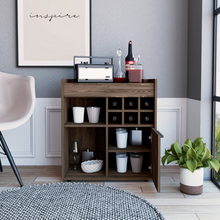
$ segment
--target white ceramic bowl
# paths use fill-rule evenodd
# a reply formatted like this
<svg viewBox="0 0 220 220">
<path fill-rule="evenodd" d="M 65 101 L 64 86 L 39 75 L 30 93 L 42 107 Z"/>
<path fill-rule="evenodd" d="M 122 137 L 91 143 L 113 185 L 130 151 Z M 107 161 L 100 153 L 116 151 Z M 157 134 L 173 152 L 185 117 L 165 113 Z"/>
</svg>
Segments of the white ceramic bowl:
<svg viewBox="0 0 220 220">
<path fill-rule="evenodd" d="M 87 160 L 89 161 L 85 161 L 81 163 L 81 168 L 83 172 L 88 173 L 92 173 L 97 172 L 101 170 L 103 166 L 103 160 Z"/>
</svg>

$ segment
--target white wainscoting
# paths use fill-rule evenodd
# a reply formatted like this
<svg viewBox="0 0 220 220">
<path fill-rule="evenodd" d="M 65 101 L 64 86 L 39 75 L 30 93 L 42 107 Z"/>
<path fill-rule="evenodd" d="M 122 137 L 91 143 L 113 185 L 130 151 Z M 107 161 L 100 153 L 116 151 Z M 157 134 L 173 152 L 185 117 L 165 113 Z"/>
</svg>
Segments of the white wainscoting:
<svg viewBox="0 0 220 220">
<path fill-rule="evenodd" d="M 35 114 L 33 114 L 30 119 L 26 123 L 19 127 L 15 129 L 4 131 L 2 131 L 2 133 L 6 142 L 9 147 L 10 145 L 10 150 L 13 154 L 14 159 L 15 158 L 33 158 L 36 156 L 35 153 L 36 149 L 35 138 L 35 122 L 34 117 L 35 119 Z M 4 158 L 7 156 L 1 156 Z M 21 146 L 22 144 L 22 147 L 18 147 Z"/>
<path fill-rule="evenodd" d="M 17 165 L 61 165 L 61 155 L 60 151 L 61 145 L 61 98 L 37 98 L 35 110 L 33 116 L 23 125 L 17 128 L 10 130 L 2 132 L 5 138 L 5 140 L 12 154 Z M 1 155 L 2 165 L 9 165 L 9 162 L 5 156 Z"/>
<path fill-rule="evenodd" d="M 3 132 L 3 133 L 17 165 L 61 165 L 61 98 L 37 98 L 37 100 L 34 114 L 29 121 L 20 127 L 15 129 Z M 166 148 L 169 148 L 171 143 L 173 143 L 178 139 L 181 145 L 186 138 L 187 120 L 187 98 L 158 98 L 158 123 L 157 128 L 164 136 L 161 143 L 161 155 L 163 155 Z M 8 165 L 8 160 L 1 155 L 3 165 Z"/>
<path fill-rule="evenodd" d="M 160 141 L 162 141 L 161 146 L 162 144 L 161 151 L 161 155 L 163 155 L 166 149 L 170 147 L 171 143 L 173 143 L 177 140 L 180 142 L 178 143 L 182 143 L 182 132 L 181 134 L 182 126 L 182 107 L 180 106 L 177 106 L 173 107 L 162 107 L 158 108 L 158 129 L 164 136 L 164 138 Z"/>
<path fill-rule="evenodd" d="M 157 128 L 164 136 L 165 137 L 161 139 L 161 157 L 164 155 L 165 149 L 170 148 L 171 144 L 178 140 L 180 145 L 182 145 L 186 138 L 187 114 L 187 99 L 185 98 L 158 98 L 158 121 Z M 172 163 L 169 165 L 173 165 L 176 163 Z"/>
<path fill-rule="evenodd" d="M 46 111 L 46 131 L 45 135 L 46 143 L 46 157 L 61 157 L 61 106 L 47 106 L 45 107 Z"/>
</svg>

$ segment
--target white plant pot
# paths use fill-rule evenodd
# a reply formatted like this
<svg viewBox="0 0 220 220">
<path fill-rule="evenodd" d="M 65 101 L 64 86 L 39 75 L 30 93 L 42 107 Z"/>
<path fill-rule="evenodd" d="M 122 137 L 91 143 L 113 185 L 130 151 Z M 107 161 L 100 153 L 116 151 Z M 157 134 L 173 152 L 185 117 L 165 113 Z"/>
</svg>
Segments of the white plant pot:
<svg viewBox="0 0 220 220">
<path fill-rule="evenodd" d="M 199 169 L 194 171 L 194 173 L 193 173 L 189 170 L 185 168 L 180 168 L 180 191 L 187 194 L 196 195 L 201 194 L 203 191 L 203 177 L 204 169 L 202 168 Z"/>
</svg>

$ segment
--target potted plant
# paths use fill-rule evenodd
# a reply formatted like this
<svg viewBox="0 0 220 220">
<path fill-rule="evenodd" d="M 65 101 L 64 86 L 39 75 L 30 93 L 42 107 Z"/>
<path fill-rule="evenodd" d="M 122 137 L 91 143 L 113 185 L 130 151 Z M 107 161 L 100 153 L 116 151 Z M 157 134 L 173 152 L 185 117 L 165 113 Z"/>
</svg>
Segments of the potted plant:
<svg viewBox="0 0 220 220">
<path fill-rule="evenodd" d="M 213 167 L 217 173 L 220 167 L 219 161 L 215 160 L 206 146 L 206 144 L 202 141 L 203 137 L 197 137 L 193 142 L 188 138 L 181 148 L 177 140 L 170 148 L 171 149 L 165 150 L 165 154 L 162 158 L 162 163 L 164 167 L 165 161 L 168 164 L 177 160 L 176 164 L 178 164 L 180 168 L 180 190 L 185 193 L 194 195 L 201 194 L 203 190 L 203 168 L 210 167 L 210 171 Z"/>
</svg>

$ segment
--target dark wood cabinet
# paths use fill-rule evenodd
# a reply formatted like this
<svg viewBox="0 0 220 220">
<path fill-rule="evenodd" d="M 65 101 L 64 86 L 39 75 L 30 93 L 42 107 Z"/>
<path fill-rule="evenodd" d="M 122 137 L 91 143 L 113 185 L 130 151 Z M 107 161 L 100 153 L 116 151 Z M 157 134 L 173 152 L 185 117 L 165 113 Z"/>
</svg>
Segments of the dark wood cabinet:
<svg viewBox="0 0 220 220">
<path fill-rule="evenodd" d="M 63 180 L 79 180 L 106 181 L 110 180 L 119 181 L 154 180 L 153 181 L 158 191 L 160 191 L 160 135 L 157 131 L 157 79 L 146 80 L 142 83 L 76 83 L 72 80 L 66 79 L 62 79 L 61 86 L 62 114 L 62 176 Z M 82 151 L 89 149 L 94 152 L 95 159 L 102 159 L 104 163 L 103 169 L 96 173 L 85 173 L 80 170 L 72 170 L 70 164 L 70 147 L 72 141 L 77 141 L 79 146 L 79 150 Z M 141 173 L 132 173 L 130 162 L 128 159 L 128 168 L 126 173 L 117 173 L 116 167 L 115 152 L 125 152 L 130 153 L 135 152 L 143 154 L 144 158 L 143 165 Z M 116 147 L 116 140 L 115 129 L 120 127 L 128 129 L 128 133 L 136 128 L 142 131 L 142 146 L 130 145 L 128 139 L 128 147 L 124 149 L 120 149 Z M 86 110 L 87 106 L 97 106 L 101 107 L 99 122 L 94 124 L 88 122 Z M 79 124 L 73 123 L 72 110 L 73 106 L 81 106 L 85 107 L 84 123 Z"/>
</svg>

